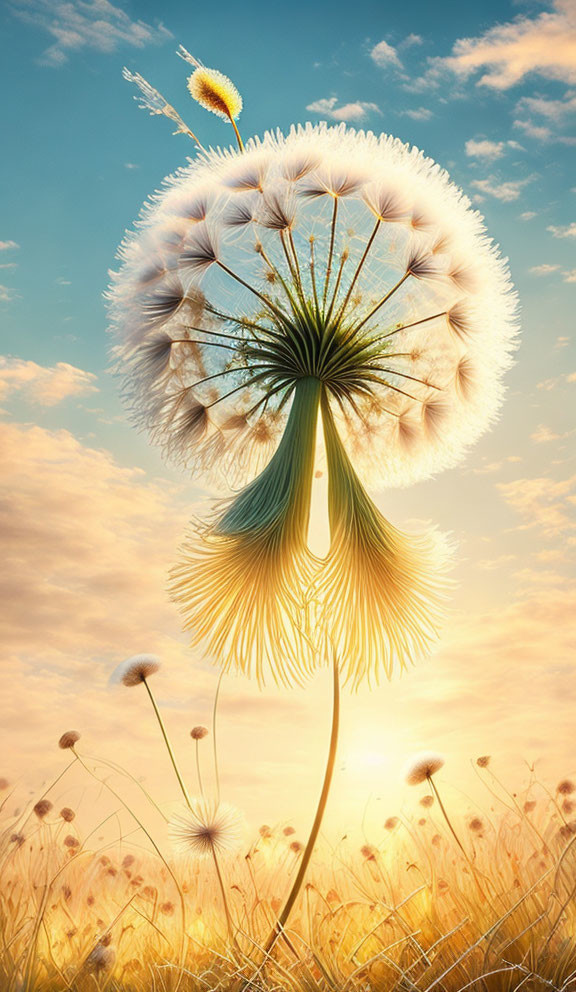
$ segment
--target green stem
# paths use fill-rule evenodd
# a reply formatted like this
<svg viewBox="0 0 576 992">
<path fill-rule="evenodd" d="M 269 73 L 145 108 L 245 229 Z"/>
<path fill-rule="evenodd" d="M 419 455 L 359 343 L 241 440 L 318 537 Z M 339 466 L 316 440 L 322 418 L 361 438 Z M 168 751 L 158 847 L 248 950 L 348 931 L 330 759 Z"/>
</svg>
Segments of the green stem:
<svg viewBox="0 0 576 992">
<path fill-rule="evenodd" d="M 171 745 L 161 714 L 147 680 L 144 677 L 142 680 L 146 688 L 161 730 L 171 761 L 178 781 L 188 807 L 192 809 L 191 799 L 179 769 L 174 752 Z"/>
</svg>

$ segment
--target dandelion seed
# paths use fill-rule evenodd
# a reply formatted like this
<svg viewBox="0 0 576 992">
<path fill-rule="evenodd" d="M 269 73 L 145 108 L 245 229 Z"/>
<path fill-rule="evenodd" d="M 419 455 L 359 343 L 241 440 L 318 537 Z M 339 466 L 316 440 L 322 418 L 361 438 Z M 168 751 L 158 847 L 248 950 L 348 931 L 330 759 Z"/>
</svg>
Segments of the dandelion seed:
<svg viewBox="0 0 576 992">
<path fill-rule="evenodd" d="M 524 802 L 523 807 L 524 812 L 527 813 L 533 812 L 537 804 L 535 800 L 528 800 Z"/>
<path fill-rule="evenodd" d="M 468 826 L 471 831 L 478 834 L 482 832 L 484 828 L 484 824 L 481 818 L 475 817 L 469 821 Z"/>
<path fill-rule="evenodd" d="M 58 746 L 62 749 L 73 749 L 75 745 L 81 737 L 80 733 L 76 731 L 68 731 L 63 734 L 60 738 L 58 742 Z"/>
<path fill-rule="evenodd" d="M 25 836 L 21 833 L 15 832 L 10 835 L 10 842 L 14 844 L 18 847 L 20 847 L 24 844 L 25 840 Z"/>
<path fill-rule="evenodd" d="M 158 671 L 160 667 L 160 661 L 157 656 L 149 654 L 139 654 L 130 657 L 118 665 L 111 675 L 109 680 L 110 684 L 116 684 L 120 683 L 128 687 L 132 687 L 141 684 Z"/>
<path fill-rule="evenodd" d="M 60 817 L 66 822 L 71 822 L 75 819 L 76 813 L 72 808 L 68 807 L 63 807 L 60 811 Z"/>
<path fill-rule="evenodd" d="M 202 799 L 192 799 L 191 808 L 183 808 L 181 812 L 173 816 L 169 824 L 169 834 L 175 849 L 184 855 L 194 855 L 204 856 L 213 855 L 214 851 L 219 854 L 234 850 L 240 845 L 243 833 L 243 820 L 241 814 L 230 805 L 222 803 L 218 804 Z"/>
<path fill-rule="evenodd" d="M 477 766 L 481 768 L 485 768 L 489 766 L 491 758 L 489 755 L 484 755 L 477 758 L 476 761 Z"/>
<path fill-rule="evenodd" d="M 576 786 L 572 780 L 568 779 L 563 779 L 557 786 L 557 792 L 561 795 L 567 796 L 571 794 L 576 791 Z"/>
<path fill-rule="evenodd" d="M 0 777 L 0 791 L 4 791 L 8 789 L 10 784 L 8 780 L 4 777 Z"/>
<path fill-rule="evenodd" d="M 290 846 L 290 850 L 297 855 L 301 853 L 304 849 L 304 845 L 300 842 L 296 840 L 296 841 L 291 842 Z"/>
<path fill-rule="evenodd" d="M 78 839 L 72 835 L 67 835 L 63 841 L 63 845 L 71 849 L 75 849 L 79 847 L 80 843 Z"/>
<path fill-rule="evenodd" d="M 296 829 L 290 826 L 285 826 L 287 827 L 283 828 L 283 833 L 286 837 L 294 835 Z"/>
<path fill-rule="evenodd" d="M 425 808 L 428 808 L 432 806 L 434 802 L 434 795 L 425 795 L 419 800 L 419 804 Z"/>
<path fill-rule="evenodd" d="M 399 822 L 399 818 L 394 816 L 386 819 L 384 826 L 386 830 L 391 831 L 395 829 Z"/>
</svg>

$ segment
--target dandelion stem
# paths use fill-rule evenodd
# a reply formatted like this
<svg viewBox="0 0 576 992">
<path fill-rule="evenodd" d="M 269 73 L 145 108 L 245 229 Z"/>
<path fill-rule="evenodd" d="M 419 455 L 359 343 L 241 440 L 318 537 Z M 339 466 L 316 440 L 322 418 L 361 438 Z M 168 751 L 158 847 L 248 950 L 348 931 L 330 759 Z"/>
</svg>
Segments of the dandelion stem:
<svg viewBox="0 0 576 992">
<path fill-rule="evenodd" d="M 196 766 L 198 782 L 200 794 L 204 799 L 204 792 L 202 780 L 200 763 L 199 752 L 199 741 L 197 738 L 195 741 L 195 748 Z"/>
<path fill-rule="evenodd" d="M 235 930 L 232 919 L 225 890 L 224 883 L 220 868 L 218 859 L 214 845 L 211 843 L 211 851 L 222 897 L 222 900 L 226 918 L 229 940 L 237 945 L 237 940 L 235 934 Z"/>
<path fill-rule="evenodd" d="M 216 732 L 217 710 L 221 685 L 225 671 L 223 669 L 218 680 L 214 701 L 212 720 L 212 732 L 213 752 L 215 776 L 216 792 L 217 803 L 220 803 L 220 788 L 219 769 L 217 753 L 217 737 Z"/>
<path fill-rule="evenodd" d="M 279 918 L 265 944 L 263 951 L 266 959 L 279 937 L 283 931 L 301 889 L 321 826 L 327 803 L 334 770 L 338 742 L 340 707 L 340 693 L 338 661 L 334 650 L 333 661 L 333 703 L 331 735 L 327 762 L 323 784 L 315 817 L 307 843 L 303 853 L 299 869 L 291 890 Z M 253 979 L 243 985 L 243 991 L 252 983 Z"/>
<path fill-rule="evenodd" d="M 452 835 L 458 846 L 468 862 L 470 860 L 468 855 L 455 830 L 452 824 L 435 783 L 431 774 L 430 773 L 427 777 L 428 782 L 435 795 L 442 813 Z"/>
<path fill-rule="evenodd" d="M 244 151 L 244 145 L 240 134 L 237 126 L 234 119 L 233 119 L 232 115 L 229 115 L 229 118 L 234 130 L 237 141 L 240 151 Z"/>
<path fill-rule="evenodd" d="M 174 752 L 171 745 L 162 717 L 150 687 L 146 678 L 141 678 L 146 688 L 156 716 L 167 748 L 176 776 L 188 807 L 192 809 L 191 799 L 179 769 Z"/>
</svg>

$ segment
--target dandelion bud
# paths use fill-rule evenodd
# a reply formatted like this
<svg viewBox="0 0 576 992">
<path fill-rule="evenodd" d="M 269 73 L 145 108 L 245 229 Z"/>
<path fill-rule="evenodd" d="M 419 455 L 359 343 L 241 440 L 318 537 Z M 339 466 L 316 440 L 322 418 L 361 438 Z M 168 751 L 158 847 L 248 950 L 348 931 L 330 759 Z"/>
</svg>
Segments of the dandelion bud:
<svg viewBox="0 0 576 992">
<path fill-rule="evenodd" d="M 195 727 L 190 731 L 190 735 L 193 740 L 200 740 L 207 736 L 209 732 L 207 728 L 199 725 Z"/>
<path fill-rule="evenodd" d="M 76 731 L 68 731 L 63 734 L 60 738 L 58 742 L 58 746 L 62 749 L 73 749 L 75 745 L 81 737 L 80 733 Z"/>
</svg>

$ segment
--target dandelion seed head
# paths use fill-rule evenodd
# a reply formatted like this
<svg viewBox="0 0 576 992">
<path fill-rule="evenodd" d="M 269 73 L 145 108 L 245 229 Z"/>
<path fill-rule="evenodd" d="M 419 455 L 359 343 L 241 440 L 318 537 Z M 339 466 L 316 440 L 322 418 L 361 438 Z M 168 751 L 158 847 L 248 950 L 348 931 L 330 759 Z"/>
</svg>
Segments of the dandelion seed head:
<svg viewBox="0 0 576 992">
<path fill-rule="evenodd" d="M 261 416 L 276 415 L 278 428 L 269 446 L 274 451 L 289 414 L 294 384 L 299 375 L 317 376 L 326 388 L 335 417 L 364 480 L 379 486 L 408 485 L 455 464 L 496 418 L 503 396 L 502 377 L 511 364 L 517 329 L 517 303 L 504 259 L 486 233 L 482 219 L 444 171 L 418 151 L 385 134 L 380 137 L 344 126 L 307 125 L 249 140 L 243 153 L 229 149 L 204 152 L 170 178 L 145 207 L 134 232 L 127 235 L 120 249 L 122 269 L 114 275 L 109 294 L 110 320 L 119 342 L 114 357 L 135 422 L 147 430 L 169 458 L 189 465 L 198 475 L 228 479 L 242 437 Z M 191 78 L 200 96 L 216 112 L 238 111 L 225 78 L 198 64 Z M 320 299 L 321 325 L 329 329 L 328 308 L 339 332 L 322 364 L 312 336 L 313 272 Z M 180 398 L 183 389 L 203 406 L 214 402 L 202 432 L 182 430 Z M 297 314 L 285 288 L 298 303 L 297 279 L 305 302 L 303 335 L 310 335 L 305 362 L 292 341 Z M 248 481 L 263 467 L 256 446 L 234 472 L 234 484 Z M 331 222 L 336 207 L 336 235 L 330 263 Z M 195 296 L 206 303 L 193 314 L 190 299 Z M 244 427 L 223 428 L 238 416 L 245 419 Z M 185 331 L 191 343 L 171 345 Z M 327 304 L 322 308 L 323 285 L 328 276 Z M 416 368 L 422 361 L 430 373 L 423 377 Z M 216 402 L 207 396 L 216 387 Z"/>
<path fill-rule="evenodd" d="M 213 852 L 222 853 L 234 851 L 241 845 L 244 831 L 244 823 L 242 815 L 236 808 L 224 803 L 216 803 L 200 798 L 192 800 L 191 808 L 184 807 L 171 818 L 169 825 L 169 835 L 175 849 L 183 855 L 210 856 Z"/>
<path fill-rule="evenodd" d="M 64 733 L 60 738 L 58 742 L 58 746 L 62 749 L 72 749 L 81 737 L 80 733 L 76 731 L 72 730 Z"/>
<path fill-rule="evenodd" d="M 37 801 L 33 808 L 33 811 L 37 817 L 41 820 L 45 818 L 49 814 L 53 807 L 52 801 L 44 798 Z"/>
<path fill-rule="evenodd" d="M 437 752 L 426 751 L 418 754 L 413 757 L 405 769 L 405 780 L 408 785 L 417 785 L 429 779 L 441 769 L 445 763 L 445 757 Z"/>
<path fill-rule="evenodd" d="M 190 735 L 192 739 L 197 741 L 202 739 L 207 736 L 209 732 L 207 728 L 200 725 L 195 727 L 190 731 Z"/>
<path fill-rule="evenodd" d="M 109 681 L 110 684 L 116 684 L 120 683 L 128 687 L 132 687 L 140 684 L 158 671 L 160 667 L 160 661 L 157 656 L 149 654 L 139 654 L 130 657 L 118 665 L 111 675 Z"/>
</svg>

